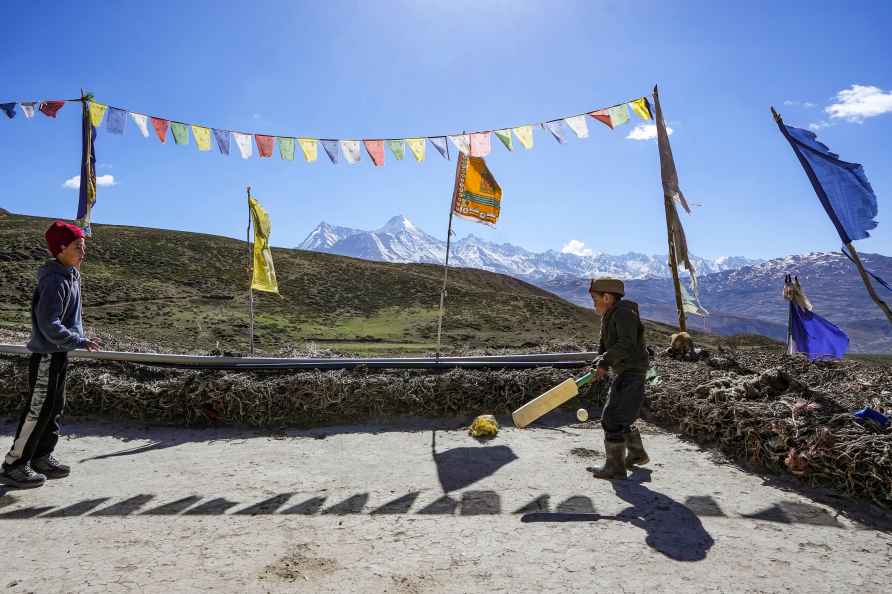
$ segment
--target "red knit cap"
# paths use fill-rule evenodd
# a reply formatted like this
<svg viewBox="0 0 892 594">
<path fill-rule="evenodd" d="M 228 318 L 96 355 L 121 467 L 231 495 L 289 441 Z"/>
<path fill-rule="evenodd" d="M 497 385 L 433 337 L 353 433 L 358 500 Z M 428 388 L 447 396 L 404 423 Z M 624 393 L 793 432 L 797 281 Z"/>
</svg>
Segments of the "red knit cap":
<svg viewBox="0 0 892 594">
<path fill-rule="evenodd" d="M 80 227 L 61 221 L 55 221 L 45 233 L 45 237 L 49 250 L 55 258 L 66 246 L 80 238 L 84 237 L 83 231 Z"/>
</svg>

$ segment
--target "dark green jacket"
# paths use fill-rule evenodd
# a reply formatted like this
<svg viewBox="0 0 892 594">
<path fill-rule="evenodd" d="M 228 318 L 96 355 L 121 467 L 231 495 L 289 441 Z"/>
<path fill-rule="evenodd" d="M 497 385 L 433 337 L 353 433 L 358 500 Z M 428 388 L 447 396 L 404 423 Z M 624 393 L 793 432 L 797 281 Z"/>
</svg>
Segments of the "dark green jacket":
<svg viewBox="0 0 892 594">
<path fill-rule="evenodd" d="M 649 357 L 646 348 L 644 327 L 640 320 L 638 307 L 637 303 L 623 299 L 602 317 L 599 344 L 599 351 L 601 355 L 597 361 L 597 366 L 607 369 L 611 367 L 616 376 L 625 372 L 633 372 L 645 374 L 649 366 Z"/>
</svg>

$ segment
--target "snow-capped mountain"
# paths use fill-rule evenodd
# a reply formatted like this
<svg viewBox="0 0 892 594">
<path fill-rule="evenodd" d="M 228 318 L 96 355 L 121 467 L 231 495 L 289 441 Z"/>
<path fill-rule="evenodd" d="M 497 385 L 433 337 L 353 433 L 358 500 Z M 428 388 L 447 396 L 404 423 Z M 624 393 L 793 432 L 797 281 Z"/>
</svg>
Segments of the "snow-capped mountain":
<svg viewBox="0 0 892 594">
<path fill-rule="evenodd" d="M 788 310 L 788 303 L 782 298 L 783 280 L 786 273 L 797 275 L 817 314 L 825 317 L 848 333 L 851 339 L 850 350 L 875 353 L 892 351 L 892 329 L 880 309 L 872 302 L 854 265 L 839 252 L 818 252 L 775 259 L 754 265 L 699 276 L 701 303 L 711 314 L 707 321 L 693 316 L 688 316 L 689 326 L 721 334 L 755 333 L 785 341 Z M 627 296 L 638 302 L 644 317 L 673 324 L 677 322 L 673 288 L 670 278 L 651 278 L 626 281 Z M 539 286 L 586 307 L 591 307 L 587 279 L 561 277 Z M 865 267 L 886 280 L 892 279 L 892 258 L 876 254 L 860 254 Z M 873 283 L 876 289 L 887 302 L 889 293 L 877 283 Z"/>
<path fill-rule="evenodd" d="M 538 254 L 508 243 L 496 244 L 472 234 L 453 243 L 450 256 L 450 264 L 461 267 L 471 267 L 511 275 L 537 284 L 563 277 L 579 278 L 600 275 L 611 275 L 627 279 L 633 279 L 668 276 L 670 272 L 665 255 L 648 255 L 632 252 L 621 255 L 596 254 L 585 256 L 551 250 Z M 297 248 L 373 260 L 406 263 L 442 263 L 445 257 L 446 242 L 431 236 L 416 226 L 403 215 L 391 218 L 381 229 L 366 231 L 320 223 Z M 694 264 L 701 274 L 732 269 L 758 261 L 740 257 L 724 257 L 713 260 L 694 257 Z"/>
</svg>

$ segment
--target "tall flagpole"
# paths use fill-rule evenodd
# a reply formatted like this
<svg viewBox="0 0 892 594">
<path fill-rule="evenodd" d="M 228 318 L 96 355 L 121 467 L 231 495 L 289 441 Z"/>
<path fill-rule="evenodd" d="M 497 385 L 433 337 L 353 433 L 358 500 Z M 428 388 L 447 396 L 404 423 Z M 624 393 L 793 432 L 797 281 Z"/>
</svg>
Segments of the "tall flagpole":
<svg viewBox="0 0 892 594">
<path fill-rule="evenodd" d="M 248 208 L 248 224 L 246 234 L 247 251 L 248 261 L 247 266 L 249 286 L 249 316 L 250 320 L 249 324 L 250 332 L 250 354 L 254 356 L 254 309 L 252 279 L 252 254 L 250 233 L 252 224 L 252 220 L 250 204 L 251 190 L 250 186 L 247 186 Z"/>
<path fill-rule="evenodd" d="M 460 150 L 457 160 L 455 182 L 453 196 L 450 203 L 446 253 L 444 265 L 444 278 L 440 298 L 439 314 L 437 338 L 436 360 L 439 361 L 441 350 L 442 326 L 444 311 L 444 305 L 446 294 L 448 271 L 448 266 L 451 242 L 453 215 L 459 188 L 459 180 L 464 157 Z"/>
<path fill-rule="evenodd" d="M 674 239 L 672 219 L 670 209 L 674 207 L 671 196 L 666 196 L 665 186 L 666 180 L 663 176 L 664 172 L 663 162 L 664 156 L 661 152 L 661 177 L 664 184 L 664 204 L 668 237 L 669 257 L 669 262 L 673 279 L 680 332 L 686 332 L 686 322 L 678 270 L 678 265 Z M 655 103 L 656 112 L 655 117 L 662 119 L 662 110 L 659 101 L 658 89 L 656 84 L 653 90 L 653 96 Z M 659 130 L 660 122 L 657 122 Z"/>
</svg>

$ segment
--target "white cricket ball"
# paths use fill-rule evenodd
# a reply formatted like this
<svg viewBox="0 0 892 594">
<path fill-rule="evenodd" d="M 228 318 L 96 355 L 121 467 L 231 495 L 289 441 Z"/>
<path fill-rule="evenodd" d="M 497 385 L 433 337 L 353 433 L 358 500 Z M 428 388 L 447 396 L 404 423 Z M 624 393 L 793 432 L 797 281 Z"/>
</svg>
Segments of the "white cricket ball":
<svg viewBox="0 0 892 594">
<path fill-rule="evenodd" d="M 584 422 L 588 420 L 589 416 L 587 410 L 583 408 L 581 408 L 577 410 L 576 414 L 577 418 L 580 422 Z"/>
</svg>

